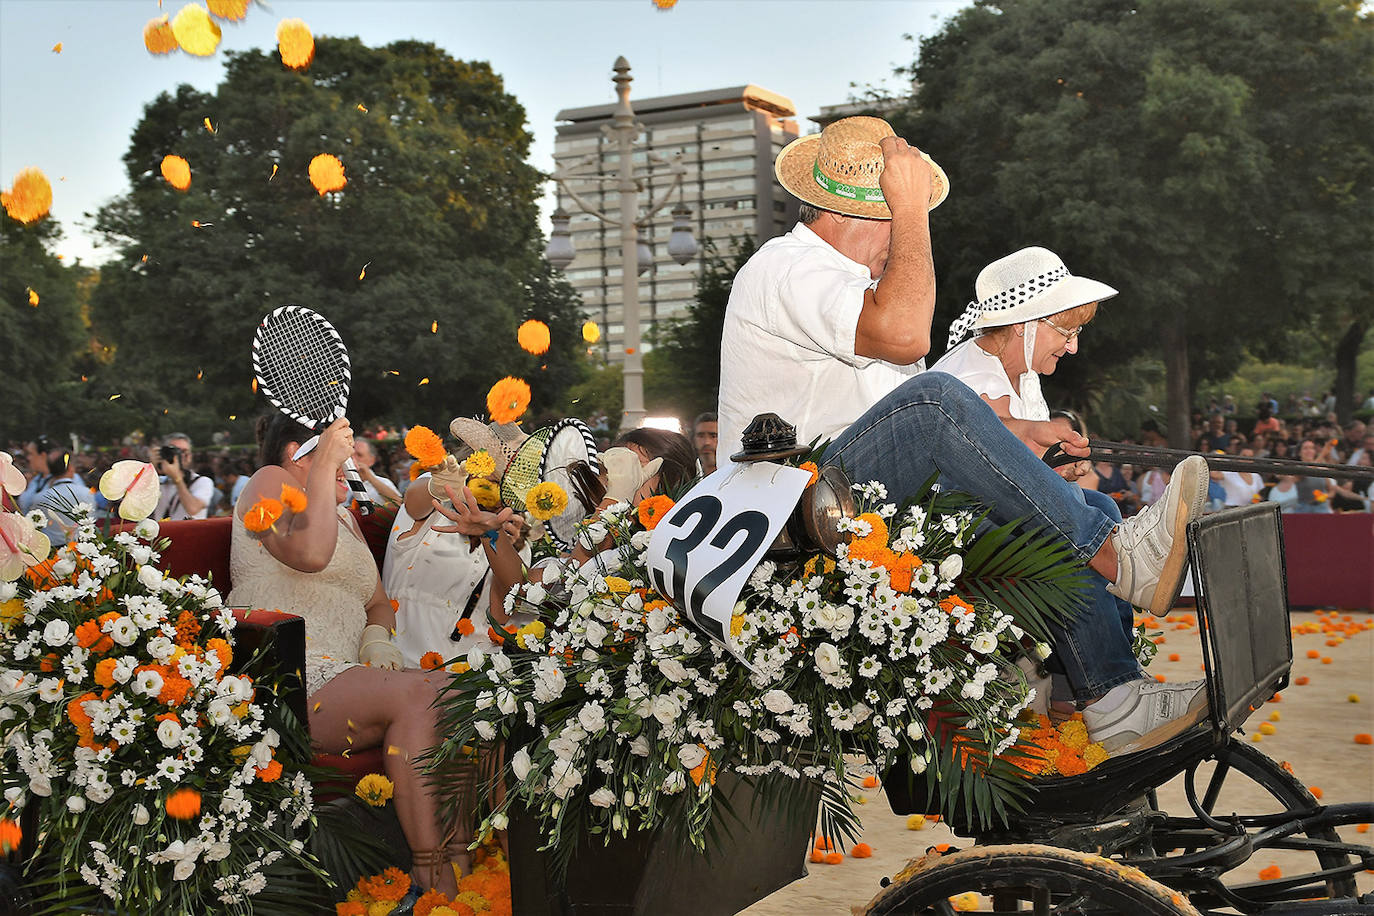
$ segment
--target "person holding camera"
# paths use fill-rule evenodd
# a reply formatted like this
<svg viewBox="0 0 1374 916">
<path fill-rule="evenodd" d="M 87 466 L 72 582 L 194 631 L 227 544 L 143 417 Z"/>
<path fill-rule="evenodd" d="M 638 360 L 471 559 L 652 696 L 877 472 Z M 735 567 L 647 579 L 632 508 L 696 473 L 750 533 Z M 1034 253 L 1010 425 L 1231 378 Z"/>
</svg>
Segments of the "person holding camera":
<svg viewBox="0 0 1374 916">
<path fill-rule="evenodd" d="M 205 519 L 214 497 L 214 481 L 210 477 L 196 474 L 192 469 L 191 439 L 183 433 L 173 433 L 163 438 L 158 458 L 157 466 L 161 479 L 161 494 L 153 517 L 160 520 Z"/>
</svg>

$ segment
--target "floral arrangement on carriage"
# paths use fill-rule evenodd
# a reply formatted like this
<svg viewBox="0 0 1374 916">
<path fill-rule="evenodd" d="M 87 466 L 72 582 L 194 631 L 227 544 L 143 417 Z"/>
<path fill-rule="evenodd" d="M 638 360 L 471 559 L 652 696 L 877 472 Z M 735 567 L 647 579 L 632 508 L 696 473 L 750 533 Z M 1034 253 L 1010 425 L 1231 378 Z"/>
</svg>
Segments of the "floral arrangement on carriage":
<svg viewBox="0 0 1374 916">
<path fill-rule="evenodd" d="M 725 618 L 712 625 L 693 604 L 690 590 L 664 570 L 659 536 L 700 541 L 720 529 L 692 532 L 691 505 L 723 470 L 680 497 L 614 504 L 582 528 L 582 543 L 598 553 L 589 563 L 555 565 L 543 582 L 517 586 L 507 606 L 537 613 L 536 621 L 504 634 L 500 651 L 472 651 L 440 700 L 447 738 L 431 756 L 435 772 L 466 759 L 477 746 L 502 746 L 496 779 L 506 784 L 482 827 L 502 829 L 517 809 L 535 816 L 555 869 L 566 868 L 579 843 L 670 826 L 700 850 L 716 838 L 722 804 L 715 786 L 724 775 L 751 783 L 766 803 L 784 805 L 820 788 L 820 831 L 842 843 L 859 839 L 852 793 L 860 785 L 859 763 L 903 768 L 912 780 L 924 780 L 946 810 L 960 809 L 983 823 L 1008 817 L 1026 798 L 1035 748 L 1021 739 L 1030 692 L 1015 658 L 1045 656 L 1046 624 L 1082 602 L 1083 568 L 1053 538 L 1008 527 L 983 529 L 985 511 L 966 495 L 943 490 L 933 479 L 903 505 L 894 504 L 879 483 L 850 484 L 838 468 L 818 469 L 814 450 L 789 461 L 804 505 L 821 488 L 854 505 L 839 518 L 832 550 L 797 548 L 744 569 L 747 579 Z"/>
<path fill-rule="evenodd" d="M 137 484 L 158 478 L 151 464 L 121 461 L 101 480 L 107 496 L 122 497 L 121 514 L 135 525 L 112 534 L 101 532 L 85 503 L 60 508 L 74 523 L 68 543 L 54 550 L 40 529 L 50 521 L 41 515 L 0 514 L 0 779 L 6 804 L 0 811 L 5 854 L 23 844 L 25 885 L 33 893 L 35 914 L 111 906 L 120 913 L 291 913 L 328 884 L 325 871 L 307 847 L 314 819 L 311 787 L 301 765 L 310 758 L 304 729 L 277 699 L 278 685 L 270 679 L 231 674 L 236 620 L 214 587 L 201 577 L 167 578 L 157 564 L 168 543 L 147 515 L 152 506 Z"/>
</svg>

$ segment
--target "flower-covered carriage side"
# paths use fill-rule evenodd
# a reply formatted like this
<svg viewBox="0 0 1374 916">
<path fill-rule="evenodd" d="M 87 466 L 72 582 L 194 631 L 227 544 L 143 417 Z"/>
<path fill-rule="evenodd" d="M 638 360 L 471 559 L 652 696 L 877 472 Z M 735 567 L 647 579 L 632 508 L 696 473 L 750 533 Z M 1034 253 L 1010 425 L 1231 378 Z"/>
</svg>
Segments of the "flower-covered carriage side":
<svg viewBox="0 0 1374 916">
<path fill-rule="evenodd" d="M 26 829 L 26 883 L 36 893 L 36 911 L 105 902 L 128 913 L 284 911 L 282 897 L 325 886 L 324 870 L 306 848 L 313 807 L 310 784 L 300 765 L 309 757 L 304 730 L 278 700 L 276 683 L 232 673 L 235 618 L 214 588 L 201 577 L 167 578 L 157 566 L 167 543 L 152 520 L 112 535 L 99 532 L 84 504 L 77 504 L 67 512 L 75 521 L 70 543 L 52 551 L 24 552 L 22 570 L 0 582 L 0 752 L 6 808 L 0 815 L 12 835 Z"/>
<path fill-rule="evenodd" d="M 557 866 L 564 867 L 585 836 L 622 837 L 667 826 L 701 850 L 717 836 L 719 777 L 752 783 L 765 799 L 780 804 L 821 787 L 821 828 L 827 836 L 857 839 L 857 819 L 850 806 L 850 770 L 857 755 L 886 770 L 899 760 L 953 809 L 983 821 L 1004 819 L 1028 793 L 1024 763 L 1034 759 L 1019 739 L 1030 692 L 1015 659 L 1045 651 L 1046 624 L 1079 604 L 1084 574 L 1066 549 L 1048 538 L 1001 528 L 979 531 L 985 513 L 971 500 L 931 482 L 900 507 L 875 482 L 854 486 L 861 512 L 845 524 L 849 540 L 832 558 L 817 550 L 766 560 L 753 571 L 735 603 L 725 638 L 714 638 L 656 589 L 648 555 L 655 530 L 673 509 L 670 499 L 613 505 L 583 529 L 583 542 L 600 551 L 590 563 L 555 566 L 544 582 L 519 586 L 507 600 L 538 613 L 538 621 L 509 634 L 497 653 L 471 652 L 441 700 L 446 739 L 432 755 L 436 772 L 466 760 L 477 746 L 503 745 L 496 800 L 484 827 L 505 827 L 511 809 L 534 813 Z"/>
</svg>

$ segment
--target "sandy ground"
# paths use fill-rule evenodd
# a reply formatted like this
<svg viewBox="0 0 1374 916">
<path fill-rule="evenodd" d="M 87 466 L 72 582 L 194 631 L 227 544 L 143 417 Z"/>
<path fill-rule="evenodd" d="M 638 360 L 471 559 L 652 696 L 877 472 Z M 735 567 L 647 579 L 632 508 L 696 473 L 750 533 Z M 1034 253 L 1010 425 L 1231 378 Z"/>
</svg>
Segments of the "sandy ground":
<svg viewBox="0 0 1374 916">
<path fill-rule="evenodd" d="M 1261 739 L 1257 746 L 1275 760 L 1288 762 L 1305 785 L 1321 790 L 1323 804 L 1374 800 L 1374 746 L 1355 744 L 1354 735 L 1374 732 L 1374 616 L 1367 612 L 1295 612 L 1291 615 L 1294 661 L 1290 686 L 1248 719 L 1243 740 Z M 860 811 L 865 825 L 862 839 L 874 849 L 871 859 L 847 857 L 838 865 L 810 864 L 810 874 L 741 912 L 750 916 L 810 916 L 814 914 L 849 914 L 853 906 L 865 905 L 880 888 L 880 879 L 895 874 L 912 858 L 941 842 L 965 849 L 972 841 L 954 836 L 943 823 L 909 831 L 906 818 L 894 815 L 880 789 L 874 789 Z M 1163 642 L 1149 671 L 1174 681 L 1201 677 L 1201 644 L 1197 628 L 1184 622 L 1191 609 L 1181 608 L 1176 616 L 1159 622 Z M 1260 870 L 1276 865 L 1285 875 L 1311 870 L 1314 858 L 1291 852 L 1261 852 L 1226 878 L 1229 883 L 1258 880 Z M 1269 796 L 1242 790 L 1229 807 L 1225 795 L 1216 810 L 1266 813 L 1278 810 Z M 1179 777 L 1160 789 L 1161 809 L 1181 815 L 1190 814 Z M 1324 624 L 1346 624 L 1345 616 L 1366 628 L 1348 638 L 1328 632 L 1302 632 Z M 1352 826 L 1341 831 L 1345 840 L 1374 845 L 1374 829 L 1360 836 Z M 1366 872 L 1358 876 L 1361 892 L 1374 891 L 1374 875 Z M 1272 727 L 1272 734 L 1259 733 L 1261 723 Z"/>
</svg>

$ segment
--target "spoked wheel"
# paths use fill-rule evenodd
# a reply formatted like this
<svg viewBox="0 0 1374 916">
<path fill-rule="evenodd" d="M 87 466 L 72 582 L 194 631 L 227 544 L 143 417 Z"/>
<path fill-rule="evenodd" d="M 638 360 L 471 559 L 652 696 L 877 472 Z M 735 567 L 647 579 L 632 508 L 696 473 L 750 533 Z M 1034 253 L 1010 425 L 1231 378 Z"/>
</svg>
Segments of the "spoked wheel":
<svg viewBox="0 0 1374 916">
<path fill-rule="evenodd" d="M 864 911 L 869 916 L 914 916 L 963 912 L 994 914 L 1027 913 L 1037 916 L 1104 916 L 1108 914 L 1129 914 L 1141 916 L 1199 916 L 1186 898 L 1146 876 L 1143 872 L 1095 855 L 1045 845 L 1023 844 L 977 847 L 944 856 L 932 855 L 909 863 Z"/>
<path fill-rule="evenodd" d="M 1217 751 L 1214 762 L 1204 761 L 1193 774 L 1196 804 L 1207 814 L 1227 823 L 1233 813 L 1241 814 L 1243 823 L 1252 830 L 1285 815 L 1294 819 L 1317 808 L 1319 804 L 1307 787 L 1292 773 L 1255 747 L 1233 737 Z M 1317 848 L 1287 854 L 1313 856 L 1322 869 L 1343 867 L 1354 861 L 1346 852 Z M 1355 897 L 1357 880 L 1350 874 L 1329 879 L 1325 883 L 1329 898 Z M 1310 830 L 1304 835 L 1311 840 L 1340 842 L 1336 828 L 1327 826 Z M 1278 841 L 1269 849 L 1291 849 L 1300 844 Z M 1184 853 L 1198 848 L 1183 846 Z M 1246 881 L 1253 870 L 1247 866 Z M 1292 868 L 1284 868 L 1284 874 L 1291 874 Z M 1224 883 L 1233 883 L 1223 875 Z"/>
</svg>

